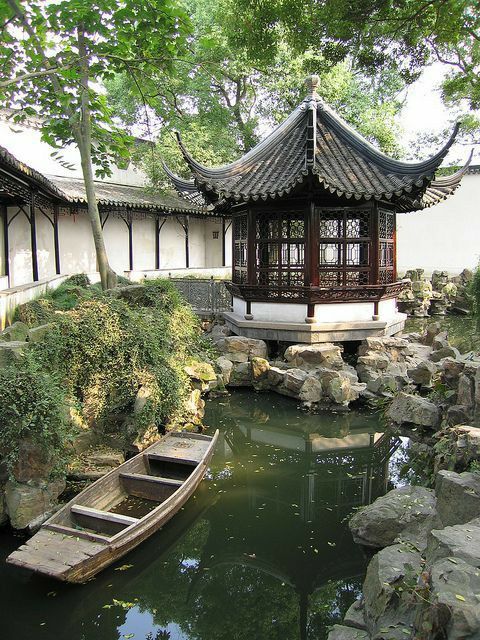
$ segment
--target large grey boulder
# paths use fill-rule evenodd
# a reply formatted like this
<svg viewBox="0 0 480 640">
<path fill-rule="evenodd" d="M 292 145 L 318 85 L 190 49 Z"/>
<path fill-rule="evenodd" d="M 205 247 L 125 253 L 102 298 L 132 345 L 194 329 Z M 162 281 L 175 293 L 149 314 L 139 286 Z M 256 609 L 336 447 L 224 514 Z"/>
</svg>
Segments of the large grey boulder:
<svg viewBox="0 0 480 640">
<path fill-rule="evenodd" d="M 40 325 L 36 327 L 29 329 L 28 334 L 28 340 L 30 344 L 42 341 L 46 334 L 53 329 L 55 325 L 52 323 L 47 323 L 49 324 Z"/>
<path fill-rule="evenodd" d="M 444 526 L 461 524 L 480 516 L 480 474 L 465 472 L 459 474 L 451 471 L 443 470 L 438 472 L 436 479 L 437 510 L 440 518 Z"/>
<path fill-rule="evenodd" d="M 53 481 L 41 483 L 34 485 L 19 483 L 8 481 L 5 488 L 5 499 L 10 520 L 11 526 L 16 529 L 23 529 L 29 525 L 29 523 L 42 514 L 53 509 L 58 497 L 65 488 L 65 481 L 62 479 L 57 479 Z"/>
<path fill-rule="evenodd" d="M 248 361 L 252 357 L 267 358 L 267 346 L 264 341 L 240 336 L 229 336 L 218 342 L 217 346 L 222 351 L 224 356 L 233 362 L 243 363 Z"/>
<path fill-rule="evenodd" d="M 427 565 L 432 566 L 436 561 L 446 558 L 462 559 L 465 562 L 473 567 L 480 568 L 480 521 L 477 519 L 469 523 L 446 527 L 444 529 L 432 530 L 429 536 L 428 544 L 426 552 L 426 557 Z"/>
<path fill-rule="evenodd" d="M 26 341 L 29 332 L 29 328 L 24 322 L 17 321 L 5 329 L 0 333 L 0 340 L 4 341 L 13 342 L 19 341 L 22 342 Z"/>
<path fill-rule="evenodd" d="M 437 562 L 431 567 L 430 590 L 430 606 L 423 606 L 417 625 L 418 629 L 429 629 L 429 638 L 447 638 L 453 640 L 478 639 L 480 635 L 480 571 L 461 560 L 451 559 L 445 559 Z"/>
<path fill-rule="evenodd" d="M 356 512 L 354 516 L 350 519 L 349 526 L 356 543 L 375 548 L 383 548 L 393 544 L 398 539 L 411 542 L 419 549 L 425 548 L 428 533 L 431 529 L 440 525 L 436 510 L 436 499 L 433 490 L 415 486 L 405 486 L 391 491 L 376 500 L 371 504 Z"/>
<path fill-rule="evenodd" d="M 436 365 L 432 362 L 428 360 L 423 360 L 417 364 L 414 368 L 408 370 L 408 375 L 411 380 L 416 384 L 423 387 L 427 387 L 427 388 L 432 386 L 432 379 L 437 369 Z"/>
<path fill-rule="evenodd" d="M 286 370 L 275 366 L 270 366 L 267 375 L 267 379 L 269 384 L 273 387 L 283 384 L 284 379 L 286 374 Z"/>
<path fill-rule="evenodd" d="M 367 630 L 372 637 L 382 629 L 390 627 L 388 638 L 405 638 L 405 630 L 411 629 L 416 612 L 416 607 L 412 606 L 412 601 L 408 586 L 415 585 L 422 568 L 422 559 L 420 553 L 411 550 L 408 546 L 397 544 L 381 549 L 373 558 L 369 564 L 363 586 L 364 606 L 364 613 Z"/>
<path fill-rule="evenodd" d="M 343 349 L 339 346 L 331 343 L 312 344 L 311 345 L 303 344 L 297 344 L 289 346 L 284 353 L 284 357 L 286 361 L 299 368 L 309 369 L 321 366 L 325 366 L 341 369 L 344 363 L 341 354 Z"/>
<path fill-rule="evenodd" d="M 12 470 L 12 474 L 18 482 L 43 481 L 47 479 L 50 475 L 56 462 L 56 460 L 51 451 L 47 448 L 43 447 L 30 438 L 26 438 L 19 442 L 17 458 Z"/>
<path fill-rule="evenodd" d="M 283 382 L 285 388 L 292 392 L 297 397 L 308 375 L 304 370 L 298 368 L 294 368 L 286 371 Z"/>
<path fill-rule="evenodd" d="M 313 376 L 308 376 L 302 386 L 299 395 L 299 397 L 305 405 L 310 406 L 317 404 L 322 400 L 323 394 L 323 389 L 321 381 L 317 377 Z"/>
<path fill-rule="evenodd" d="M 460 375 L 458 382 L 457 397 L 457 404 L 464 406 L 468 409 L 473 408 L 475 402 L 474 398 L 475 392 L 474 380 L 464 373 Z"/>
<path fill-rule="evenodd" d="M 361 630 L 347 626 L 341 625 L 334 625 L 330 631 L 328 636 L 328 640 L 369 640 L 369 634 L 365 631 Z"/>
<path fill-rule="evenodd" d="M 335 404 L 339 405 L 348 406 L 349 403 L 358 399 L 360 387 L 356 388 L 351 384 L 350 379 L 346 376 L 340 376 L 332 378 L 329 381 L 326 385 L 325 389 L 328 396 Z"/>
<path fill-rule="evenodd" d="M 432 352 L 430 356 L 430 360 L 434 362 L 438 362 L 446 358 L 451 358 L 456 359 L 460 358 L 460 354 L 459 350 L 454 347 L 449 346 L 445 346 L 441 348 Z"/>
<path fill-rule="evenodd" d="M 363 601 L 360 599 L 358 599 L 350 606 L 345 615 L 342 623 L 346 626 L 351 627 L 362 630 L 366 630 L 366 625 L 364 615 L 364 610 Z"/>
<path fill-rule="evenodd" d="M 28 343 L 24 341 L 19 341 L 1 342 L 0 340 L 0 367 L 5 366 L 19 362 L 22 359 L 24 351 L 28 346 Z"/>
<path fill-rule="evenodd" d="M 392 401 L 387 412 L 387 416 L 394 422 L 398 424 L 410 423 L 419 426 L 435 428 L 439 426 L 441 418 L 441 413 L 439 408 L 435 404 L 424 398 L 414 395 L 401 392 Z"/>
<path fill-rule="evenodd" d="M 224 386 L 229 384 L 233 368 L 233 362 L 223 356 L 219 356 L 215 361 L 215 363 L 220 371 Z"/>
<path fill-rule="evenodd" d="M 252 382 L 251 370 L 251 366 L 250 362 L 247 361 L 243 362 L 234 363 L 230 378 L 229 386 L 251 386 Z"/>
</svg>

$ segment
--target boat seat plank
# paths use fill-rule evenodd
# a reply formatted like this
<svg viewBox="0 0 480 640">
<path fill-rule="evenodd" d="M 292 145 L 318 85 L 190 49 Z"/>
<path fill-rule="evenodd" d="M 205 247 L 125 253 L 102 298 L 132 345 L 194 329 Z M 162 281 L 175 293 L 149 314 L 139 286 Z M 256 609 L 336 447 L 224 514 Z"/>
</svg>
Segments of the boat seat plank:
<svg viewBox="0 0 480 640">
<path fill-rule="evenodd" d="M 48 523 L 44 525 L 44 528 L 67 536 L 85 539 L 90 541 L 104 543 L 109 541 L 109 536 L 106 536 L 78 529 L 65 525 L 53 523 Z"/>
<path fill-rule="evenodd" d="M 138 518 L 131 517 L 126 515 L 108 512 L 85 506 L 83 505 L 75 504 L 71 506 L 71 511 L 76 514 L 89 516 L 112 522 L 129 526 L 138 522 Z"/>
<path fill-rule="evenodd" d="M 167 462 L 186 465 L 191 466 L 197 466 L 200 460 L 191 459 L 187 458 L 183 458 L 160 454 L 158 453 L 148 453 L 147 455 L 149 460 L 160 462 Z"/>
<path fill-rule="evenodd" d="M 173 494 L 184 482 L 174 479 L 155 476 L 151 476 L 143 474 L 127 473 L 121 473 L 119 477 L 126 492 L 130 495 L 158 502 L 162 502 Z"/>
<path fill-rule="evenodd" d="M 201 440 L 194 438 L 187 437 L 183 435 L 179 435 L 157 442 L 147 454 L 154 454 L 168 457 L 174 461 L 190 460 L 194 462 L 198 463 L 202 460 L 209 445 L 208 441 Z"/>
<path fill-rule="evenodd" d="M 103 533 L 109 535 L 113 535 L 138 522 L 139 519 L 120 514 L 116 514 L 92 508 L 77 504 L 71 506 L 71 513 L 72 517 L 79 525 L 87 528 L 99 533 Z"/>
<path fill-rule="evenodd" d="M 189 439 L 198 440 L 206 442 L 211 442 L 211 436 L 203 435 L 205 434 L 187 432 L 183 431 L 178 432 L 171 432 L 170 435 L 174 437 L 181 438 Z"/>
</svg>

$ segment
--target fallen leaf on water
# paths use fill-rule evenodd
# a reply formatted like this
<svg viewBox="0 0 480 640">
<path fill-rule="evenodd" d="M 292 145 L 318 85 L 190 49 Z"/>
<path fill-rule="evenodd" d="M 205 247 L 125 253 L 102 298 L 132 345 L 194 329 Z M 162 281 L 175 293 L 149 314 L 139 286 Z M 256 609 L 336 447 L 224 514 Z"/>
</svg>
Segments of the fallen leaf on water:
<svg viewBox="0 0 480 640">
<path fill-rule="evenodd" d="M 461 596 L 463 595 L 455 594 L 455 596 L 457 600 L 465 602 L 465 597 Z"/>
<path fill-rule="evenodd" d="M 134 566 L 131 564 L 125 564 L 119 567 L 115 568 L 115 571 L 124 571 Z"/>
</svg>

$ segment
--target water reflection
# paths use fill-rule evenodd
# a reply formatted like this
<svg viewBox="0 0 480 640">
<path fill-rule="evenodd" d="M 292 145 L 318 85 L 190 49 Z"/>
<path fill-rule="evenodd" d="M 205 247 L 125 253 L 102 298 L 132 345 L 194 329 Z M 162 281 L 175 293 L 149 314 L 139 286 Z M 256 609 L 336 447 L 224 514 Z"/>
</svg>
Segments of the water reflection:
<svg viewBox="0 0 480 640">
<path fill-rule="evenodd" d="M 345 416 L 311 416 L 298 412 L 293 401 L 277 397 L 237 393 L 227 400 L 209 403 L 207 417 L 212 428 L 219 427 L 222 434 L 209 476 L 183 511 L 159 533 L 91 583 L 83 586 L 62 585 L 1 565 L 0 580 L 3 589 L 2 608 L 11 614 L 0 622 L 5 636 L 19 640 L 48 638 L 90 640 L 116 640 L 122 638 L 136 640 L 288 640 L 325 638 L 327 627 L 339 619 L 359 592 L 365 568 L 365 559 L 352 540 L 344 521 L 352 509 L 372 501 L 387 490 L 388 461 L 398 441 L 380 431 L 376 418 L 352 413 Z M 0 549 L 5 557 L 17 542 L 5 537 Z"/>
</svg>

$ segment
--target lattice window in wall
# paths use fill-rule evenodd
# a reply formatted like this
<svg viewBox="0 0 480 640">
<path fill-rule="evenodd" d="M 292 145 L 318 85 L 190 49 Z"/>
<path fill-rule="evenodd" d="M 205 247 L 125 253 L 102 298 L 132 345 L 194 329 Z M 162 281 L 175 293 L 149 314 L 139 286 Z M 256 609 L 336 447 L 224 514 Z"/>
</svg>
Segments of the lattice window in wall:
<svg viewBox="0 0 480 640">
<path fill-rule="evenodd" d="M 371 211 L 346 208 L 336 209 L 317 209 L 319 221 L 319 286 L 324 287 L 361 286 L 370 284 L 373 271 L 371 262 L 372 254 Z"/>
</svg>

